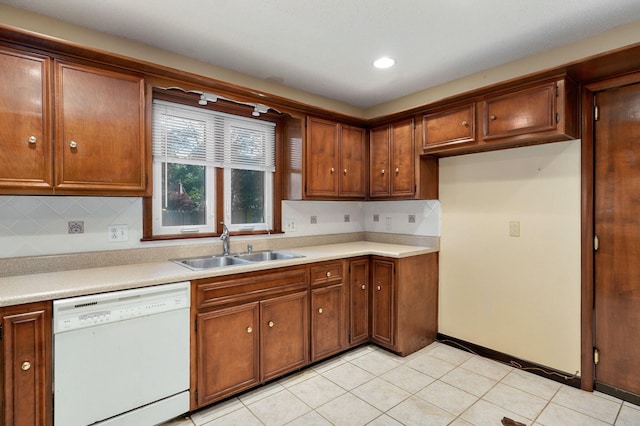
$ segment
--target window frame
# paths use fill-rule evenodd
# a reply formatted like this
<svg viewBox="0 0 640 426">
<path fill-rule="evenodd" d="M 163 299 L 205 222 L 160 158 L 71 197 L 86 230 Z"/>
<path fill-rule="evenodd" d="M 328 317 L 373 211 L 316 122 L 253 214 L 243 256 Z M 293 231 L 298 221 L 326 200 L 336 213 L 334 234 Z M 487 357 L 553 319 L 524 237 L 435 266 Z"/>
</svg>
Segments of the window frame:
<svg viewBox="0 0 640 426">
<path fill-rule="evenodd" d="M 212 91 L 200 88 L 190 93 L 182 89 L 176 90 L 149 87 L 147 100 L 150 107 L 147 115 L 149 152 L 152 145 L 152 108 L 153 100 L 157 99 L 219 112 L 275 123 L 275 173 L 264 172 L 272 175 L 270 191 L 271 195 L 271 205 L 267 207 L 271 222 L 270 229 L 242 227 L 230 227 L 232 235 L 255 235 L 281 233 L 281 211 L 282 191 L 280 187 L 282 180 L 282 126 L 287 115 L 272 110 L 257 117 L 253 116 L 253 107 L 248 105 L 220 99 L 216 102 L 210 102 L 206 105 L 198 105 L 199 95 L 194 92 Z M 156 192 L 156 183 L 154 177 L 154 162 L 150 155 L 149 165 L 150 171 L 149 176 L 153 190 L 152 194 L 143 198 L 143 234 L 142 241 L 147 241 L 202 238 L 219 236 L 222 232 L 221 218 L 225 218 L 225 205 L 228 201 L 225 197 L 225 168 L 214 167 L 214 200 L 225 200 L 216 203 L 213 211 L 215 228 L 210 232 L 155 234 L 153 226 L 153 198 Z"/>
</svg>

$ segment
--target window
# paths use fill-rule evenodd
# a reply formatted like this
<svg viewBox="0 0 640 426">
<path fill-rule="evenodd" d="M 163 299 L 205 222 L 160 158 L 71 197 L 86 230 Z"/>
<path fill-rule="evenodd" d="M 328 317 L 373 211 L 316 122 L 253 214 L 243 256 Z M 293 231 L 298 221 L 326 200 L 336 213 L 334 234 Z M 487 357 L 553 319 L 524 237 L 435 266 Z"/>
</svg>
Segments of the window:
<svg viewBox="0 0 640 426">
<path fill-rule="evenodd" d="M 273 185 L 273 175 L 275 171 L 275 123 L 267 122 L 159 100 L 153 100 L 153 164 L 154 186 L 152 205 L 153 235 L 204 233 L 216 232 L 216 220 L 224 221 L 231 231 L 272 229 Z M 216 168 L 223 168 L 223 188 L 224 200 L 216 200 Z M 223 211 L 223 217 L 216 219 L 216 211 Z"/>
</svg>

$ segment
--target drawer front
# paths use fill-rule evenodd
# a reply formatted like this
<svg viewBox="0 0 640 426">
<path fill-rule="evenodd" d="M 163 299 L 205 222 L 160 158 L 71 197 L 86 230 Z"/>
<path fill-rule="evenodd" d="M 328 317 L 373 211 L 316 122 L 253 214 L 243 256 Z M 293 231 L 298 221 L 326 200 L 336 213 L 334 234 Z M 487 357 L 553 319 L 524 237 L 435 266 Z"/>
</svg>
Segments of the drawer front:
<svg viewBox="0 0 640 426">
<path fill-rule="evenodd" d="M 315 265 L 310 268 L 311 272 L 311 286 L 317 286 L 335 283 L 340 283 L 343 281 L 344 271 L 344 264 L 341 260 L 337 262 L 327 262 Z"/>
<path fill-rule="evenodd" d="M 300 290 L 307 290 L 308 284 L 307 271 L 305 267 L 295 267 L 291 268 L 285 268 L 273 271 L 263 271 L 195 281 L 196 287 L 196 296 L 195 305 L 197 309 L 201 309 L 260 300 Z"/>
</svg>

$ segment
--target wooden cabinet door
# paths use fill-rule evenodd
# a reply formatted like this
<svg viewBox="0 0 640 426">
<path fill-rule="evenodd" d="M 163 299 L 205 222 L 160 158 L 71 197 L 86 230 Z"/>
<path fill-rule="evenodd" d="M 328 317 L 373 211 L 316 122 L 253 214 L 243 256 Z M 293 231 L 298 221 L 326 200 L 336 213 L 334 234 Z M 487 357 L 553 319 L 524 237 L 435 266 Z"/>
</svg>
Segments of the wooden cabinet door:
<svg viewBox="0 0 640 426">
<path fill-rule="evenodd" d="M 342 125 L 340 133 L 340 158 L 339 177 L 340 175 L 339 194 L 342 197 L 354 197 L 363 198 L 366 192 L 365 173 L 365 129 Z"/>
<path fill-rule="evenodd" d="M 350 310 L 349 325 L 349 344 L 352 346 L 369 340 L 369 293 L 370 289 L 369 276 L 369 258 L 354 260 L 350 262 L 349 287 Z"/>
<path fill-rule="evenodd" d="M 308 361 L 308 300 L 307 291 L 278 297 L 260 302 L 261 306 L 261 363 L 262 379 L 267 380 L 306 365 Z"/>
<path fill-rule="evenodd" d="M 64 62 L 55 61 L 55 107 L 56 191 L 72 193 L 76 190 L 91 191 L 98 193 L 129 193 L 133 195 L 143 195 L 146 186 L 145 167 L 144 101 L 143 79 L 139 77 Z"/>
<path fill-rule="evenodd" d="M 321 359 L 345 349 L 345 337 L 344 314 L 344 306 L 343 283 L 326 287 L 313 289 L 311 295 L 311 362 Z"/>
<path fill-rule="evenodd" d="M 428 114 L 423 117 L 423 148 L 424 152 L 429 152 L 432 150 L 440 150 L 451 147 L 476 143 L 475 130 L 475 103 L 465 106 L 435 113 Z"/>
<path fill-rule="evenodd" d="M 370 135 L 370 197 L 385 197 L 390 195 L 391 183 L 390 179 L 392 175 L 389 169 L 390 165 L 390 138 L 389 127 L 385 125 L 371 130 Z"/>
<path fill-rule="evenodd" d="M 2 331 L 1 372 L 0 377 L 3 381 L 2 396 L 3 407 L 2 424 L 20 426 L 52 425 L 52 389 L 51 380 L 52 364 L 51 311 L 49 303 L 43 302 L 16 308 L 8 308 L 2 311 Z"/>
<path fill-rule="evenodd" d="M 534 133 L 553 130 L 556 128 L 556 82 L 545 83 L 545 84 L 500 96 L 492 97 L 485 100 L 483 104 L 484 112 L 484 140 L 510 137 L 517 135 Z"/>
<path fill-rule="evenodd" d="M 392 177 L 391 196 L 409 197 L 415 195 L 415 153 L 414 136 L 413 119 L 391 124 L 391 167 Z"/>
<path fill-rule="evenodd" d="M 372 306 L 371 319 L 372 323 L 371 338 L 376 342 L 389 347 L 394 345 L 395 341 L 394 323 L 395 311 L 394 306 L 395 302 L 394 297 L 394 270 L 395 264 L 391 261 L 387 261 L 375 259 L 372 262 Z"/>
<path fill-rule="evenodd" d="M 197 407 L 202 406 L 257 384 L 260 382 L 259 367 L 259 303 L 255 302 L 209 312 L 197 314 L 196 350 L 197 387 L 191 390 L 197 392 Z"/>
<path fill-rule="evenodd" d="M 0 81 L 2 85 L 0 92 L 0 191 L 4 192 L 6 188 L 22 190 L 34 189 L 52 189 L 52 156 L 49 96 L 49 75 L 50 63 L 48 58 L 0 47 Z"/>
<path fill-rule="evenodd" d="M 333 122 L 312 117 L 308 117 L 307 122 L 307 140 L 305 154 L 305 195 L 312 197 L 337 197 L 338 193 L 338 152 L 339 125 Z"/>
</svg>

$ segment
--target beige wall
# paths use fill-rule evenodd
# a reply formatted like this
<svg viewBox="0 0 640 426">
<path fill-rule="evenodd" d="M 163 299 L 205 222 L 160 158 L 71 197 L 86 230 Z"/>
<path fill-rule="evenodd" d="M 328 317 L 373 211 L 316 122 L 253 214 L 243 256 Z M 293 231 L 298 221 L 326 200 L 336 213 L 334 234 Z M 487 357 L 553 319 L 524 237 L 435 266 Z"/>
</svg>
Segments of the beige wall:
<svg viewBox="0 0 640 426">
<path fill-rule="evenodd" d="M 440 161 L 440 193 L 442 225 L 440 263 L 440 281 L 439 332 L 569 373 L 580 371 L 580 140 L 447 158 Z M 520 221 L 521 237 L 509 237 L 509 221 Z"/>
<path fill-rule="evenodd" d="M 640 21 L 620 27 L 586 39 L 502 65 L 482 72 L 412 94 L 368 109 L 364 109 L 257 78 L 188 58 L 183 56 L 63 22 L 53 19 L 0 4 L 0 23 L 115 53 L 183 70 L 233 84 L 284 97 L 315 106 L 362 118 L 372 118 L 420 106 L 461 93 L 538 71 L 560 66 L 567 63 L 618 48 L 640 42 Z"/>
</svg>

